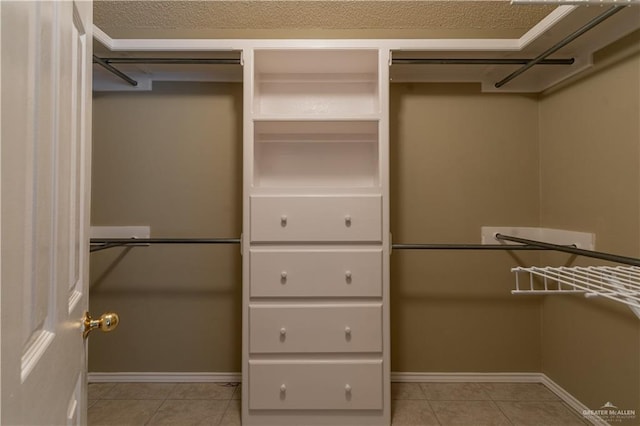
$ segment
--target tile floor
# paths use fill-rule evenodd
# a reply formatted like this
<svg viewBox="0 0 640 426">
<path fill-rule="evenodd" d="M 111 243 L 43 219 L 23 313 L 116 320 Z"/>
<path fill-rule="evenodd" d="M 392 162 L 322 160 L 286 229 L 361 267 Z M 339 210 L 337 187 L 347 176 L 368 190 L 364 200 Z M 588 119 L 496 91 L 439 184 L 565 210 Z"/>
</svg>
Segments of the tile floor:
<svg viewBox="0 0 640 426">
<path fill-rule="evenodd" d="M 542 384 L 510 383 L 392 383 L 392 426 L 458 425 L 467 426 L 496 425 L 568 426 L 589 424 Z M 236 383 L 95 383 L 89 385 L 88 426 L 109 425 L 173 425 L 177 426 L 200 425 L 220 425 L 225 426 L 240 425 L 240 386 Z"/>
</svg>

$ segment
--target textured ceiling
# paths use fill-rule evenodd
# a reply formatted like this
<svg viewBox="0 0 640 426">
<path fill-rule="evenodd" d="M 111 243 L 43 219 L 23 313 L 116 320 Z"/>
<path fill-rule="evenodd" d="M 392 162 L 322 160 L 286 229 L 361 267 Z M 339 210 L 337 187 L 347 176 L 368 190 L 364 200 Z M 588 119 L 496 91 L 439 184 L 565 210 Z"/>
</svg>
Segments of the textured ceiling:
<svg viewBox="0 0 640 426">
<path fill-rule="evenodd" d="M 94 1 L 94 23 L 113 38 L 275 38 L 336 37 L 393 38 L 397 37 L 416 38 L 458 37 L 505 38 L 519 37 L 553 10 L 555 6 L 526 5 L 514 6 L 508 1 L 396 1 L 312 1 L 99 1 Z"/>
</svg>

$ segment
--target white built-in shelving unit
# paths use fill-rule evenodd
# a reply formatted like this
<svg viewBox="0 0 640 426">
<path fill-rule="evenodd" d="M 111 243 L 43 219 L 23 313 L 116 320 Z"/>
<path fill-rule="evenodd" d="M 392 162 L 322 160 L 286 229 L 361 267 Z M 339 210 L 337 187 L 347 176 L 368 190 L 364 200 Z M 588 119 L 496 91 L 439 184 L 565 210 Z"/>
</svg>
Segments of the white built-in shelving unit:
<svg viewBox="0 0 640 426">
<path fill-rule="evenodd" d="M 347 46 L 343 43 L 338 47 L 315 48 L 290 46 L 244 50 L 244 225 L 243 248 L 243 371 L 242 420 L 244 425 L 321 425 L 325 424 L 390 425 L 389 330 L 388 119 L 388 49 Z"/>
</svg>

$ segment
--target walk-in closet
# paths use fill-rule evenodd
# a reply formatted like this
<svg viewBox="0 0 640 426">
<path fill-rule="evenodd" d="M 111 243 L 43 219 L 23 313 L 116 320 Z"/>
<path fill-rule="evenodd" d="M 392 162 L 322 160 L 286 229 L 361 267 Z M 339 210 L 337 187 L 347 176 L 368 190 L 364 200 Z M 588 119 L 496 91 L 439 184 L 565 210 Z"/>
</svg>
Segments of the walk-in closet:
<svg viewBox="0 0 640 426">
<path fill-rule="evenodd" d="M 640 423 L 640 1 L 510 1 L 428 2 L 95 2 L 91 38 L 93 60 L 90 181 L 89 310 L 94 315 L 118 313 L 117 328 L 109 317 L 87 321 L 85 328 L 104 328 L 88 340 L 88 424 L 337 425 L 631 425 Z"/>
</svg>

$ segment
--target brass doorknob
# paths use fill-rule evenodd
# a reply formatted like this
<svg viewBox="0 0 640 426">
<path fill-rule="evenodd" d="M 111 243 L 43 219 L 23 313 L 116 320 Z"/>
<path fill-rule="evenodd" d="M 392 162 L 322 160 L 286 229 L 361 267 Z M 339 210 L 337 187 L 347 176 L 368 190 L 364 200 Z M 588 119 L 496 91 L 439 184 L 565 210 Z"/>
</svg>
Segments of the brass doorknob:
<svg viewBox="0 0 640 426">
<path fill-rule="evenodd" d="M 113 330 L 118 326 L 119 322 L 119 316 L 115 313 L 103 313 L 99 319 L 93 319 L 86 311 L 83 321 L 83 338 L 86 339 L 90 332 L 97 328 L 104 332 L 109 332 Z"/>
</svg>

